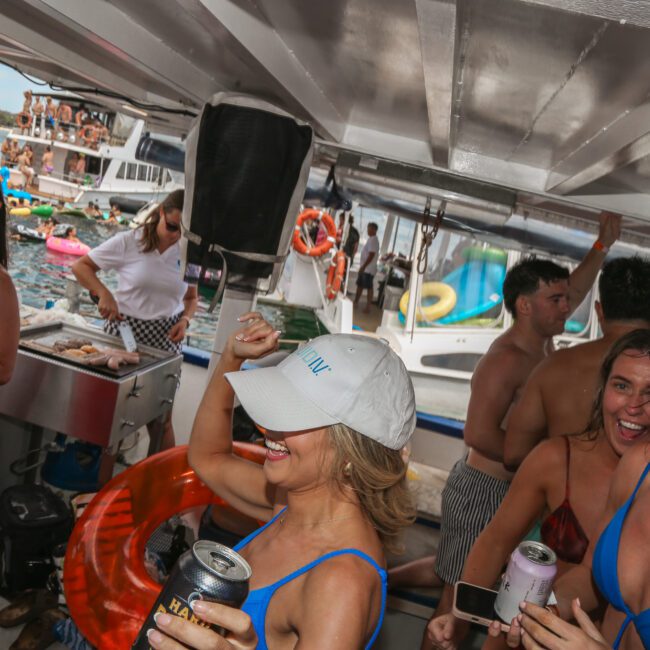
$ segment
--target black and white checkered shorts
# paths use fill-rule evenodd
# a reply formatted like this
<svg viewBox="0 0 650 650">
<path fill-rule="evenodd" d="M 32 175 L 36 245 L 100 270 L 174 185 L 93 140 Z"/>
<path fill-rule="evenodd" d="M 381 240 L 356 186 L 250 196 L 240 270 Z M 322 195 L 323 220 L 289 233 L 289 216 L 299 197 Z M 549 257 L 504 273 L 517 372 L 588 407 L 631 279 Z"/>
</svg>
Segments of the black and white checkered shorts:
<svg viewBox="0 0 650 650">
<path fill-rule="evenodd" d="M 181 311 L 177 315 L 167 318 L 148 320 L 140 319 L 125 315 L 124 320 L 131 326 L 136 342 L 162 350 L 180 354 L 182 350 L 182 341 L 177 343 L 172 342 L 168 337 L 169 331 L 181 318 Z M 104 321 L 104 331 L 114 336 L 120 336 L 118 325 L 119 321 Z"/>
</svg>

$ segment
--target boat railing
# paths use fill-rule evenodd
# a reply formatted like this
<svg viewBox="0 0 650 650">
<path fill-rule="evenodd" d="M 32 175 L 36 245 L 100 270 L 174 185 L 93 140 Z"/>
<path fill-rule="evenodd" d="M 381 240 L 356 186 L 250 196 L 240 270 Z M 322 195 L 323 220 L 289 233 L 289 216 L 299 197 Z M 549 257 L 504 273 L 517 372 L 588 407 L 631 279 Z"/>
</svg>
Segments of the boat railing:
<svg viewBox="0 0 650 650">
<path fill-rule="evenodd" d="M 51 171 L 53 172 L 39 174 L 39 178 L 46 179 L 53 179 L 77 184 L 78 185 L 90 187 L 97 187 L 101 181 L 101 177 L 100 175 L 87 172 L 80 173 L 68 171 L 64 172 L 56 171 Z"/>
<path fill-rule="evenodd" d="M 97 150 L 101 144 L 112 143 L 107 127 L 90 124 L 80 124 L 54 119 L 40 115 L 40 118 L 34 119 L 28 128 L 19 129 L 24 136 L 26 130 L 30 136 L 56 142 L 65 142 Z"/>
</svg>

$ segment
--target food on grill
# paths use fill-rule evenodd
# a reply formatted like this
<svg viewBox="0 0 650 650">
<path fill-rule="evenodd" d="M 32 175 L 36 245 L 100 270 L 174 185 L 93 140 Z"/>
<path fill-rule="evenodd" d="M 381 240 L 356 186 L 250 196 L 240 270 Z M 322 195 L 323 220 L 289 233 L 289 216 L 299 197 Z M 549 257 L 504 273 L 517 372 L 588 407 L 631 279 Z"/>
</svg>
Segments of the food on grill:
<svg viewBox="0 0 650 650">
<path fill-rule="evenodd" d="M 68 350 L 75 349 L 80 349 L 85 346 L 92 346 L 92 341 L 87 340 L 79 338 L 79 339 L 72 338 L 70 339 L 66 339 L 58 340 L 54 342 L 53 347 L 54 351 L 59 352 L 64 352 Z"/>
<path fill-rule="evenodd" d="M 98 355 L 88 360 L 89 364 L 93 366 L 105 366 L 113 370 L 117 370 L 122 365 L 132 365 L 140 363 L 140 355 L 134 352 L 132 353 L 124 350 L 113 348 L 103 348 L 98 350 Z"/>
<path fill-rule="evenodd" d="M 99 352 L 99 350 L 92 345 L 85 345 L 80 348 L 80 349 L 87 354 L 91 354 Z"/>
<path fill-rule="evenodd" d="M 62 351 L 65 354 L 69 356 L 78 357 L 84 357 L 88 354 L 80 349 L 72 348 Z"/>
</svg>

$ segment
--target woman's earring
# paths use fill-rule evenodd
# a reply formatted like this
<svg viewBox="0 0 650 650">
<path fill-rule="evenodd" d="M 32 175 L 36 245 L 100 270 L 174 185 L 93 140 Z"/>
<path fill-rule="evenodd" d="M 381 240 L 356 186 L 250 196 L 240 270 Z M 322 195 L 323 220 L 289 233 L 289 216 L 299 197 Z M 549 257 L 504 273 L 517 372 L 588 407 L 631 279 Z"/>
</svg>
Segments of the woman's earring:
<svg viewBox="0 0 650 650">
<path fill-rule="evenodd" d="M 353 468 L 351 461 L 349 461 L 344 465 L 343 470 L 343 474 L 344 476 L 349 478 L 351 476 L 352 470 L 352 466 Z"/>
</svg>

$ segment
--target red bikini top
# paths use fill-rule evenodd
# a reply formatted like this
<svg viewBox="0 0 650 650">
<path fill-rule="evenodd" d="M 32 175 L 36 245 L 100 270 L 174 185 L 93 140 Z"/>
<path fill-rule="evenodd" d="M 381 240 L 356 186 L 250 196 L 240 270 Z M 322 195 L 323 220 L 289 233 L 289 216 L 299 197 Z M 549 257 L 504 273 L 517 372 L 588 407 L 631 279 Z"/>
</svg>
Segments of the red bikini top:
<svg viewBox="0 0 650 650">
<path fill-rule="evenodd" d="M 546 518 L 541 527 L 541 537 L 543 542 L 555 551 L 558 558 L 566 562 L 577 564 L 581 562 L 589 544 L 589 540 L 573 511 L 570 502 L 569 470 L 570 464 L 570 442 L 565 436 L 566 450 L 566 471 L 565 498 L 562 504 Z"/>
</svg>

